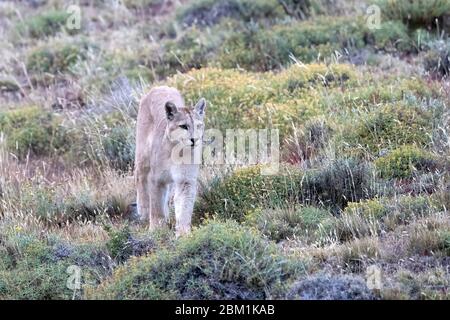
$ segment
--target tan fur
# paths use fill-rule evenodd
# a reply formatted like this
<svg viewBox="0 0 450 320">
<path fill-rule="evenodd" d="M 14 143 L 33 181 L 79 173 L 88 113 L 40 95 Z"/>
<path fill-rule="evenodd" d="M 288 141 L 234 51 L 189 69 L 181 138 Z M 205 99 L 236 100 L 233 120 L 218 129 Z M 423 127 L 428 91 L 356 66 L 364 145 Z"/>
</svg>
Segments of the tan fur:
<svg viewBox="0 0 450 320">
<path fill-rule="evenodd" d="M 189 152 L 201 148 L 202 137 L 204 128 L 203 121 L 205 102 L 202 98 L 194 108 L 187 108 L 181 95 L 175 88 L 163 86 L 154 88 L 142 98 L 139 109 L 137 121 L 135 171 L 135 177 L 137 189 L 137 204 L 139 217 L 145 221 L 149 220 L 150 228 L 154 229 L 166 223 L 169 217 L 168 201 L 173 189 L 174 193 L 174 200 L 177 236 L 190 230 L 191 219 L 196 193 L 197 179 L 199 168 L 198 164 L 189 163 L 181 164 L 173 159 L 172 153 L 175 148 L 181 147 Z M 176 110 L 173 114 L 167 110 Z"/>
</svg>

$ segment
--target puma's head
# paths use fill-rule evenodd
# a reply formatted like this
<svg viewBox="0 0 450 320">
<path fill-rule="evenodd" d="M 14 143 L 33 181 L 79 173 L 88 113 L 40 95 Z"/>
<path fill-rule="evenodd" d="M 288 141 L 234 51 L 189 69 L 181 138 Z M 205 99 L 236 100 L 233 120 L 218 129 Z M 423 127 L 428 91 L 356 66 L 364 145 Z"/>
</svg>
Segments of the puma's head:
<svg viewBox="0 0 450 320">
<path fill-rule="evenodd" d="M 167 136 L 172 143 L 180 144 L 193 147 L 201 144 L 204 131 L 204 119 L 206 104 L 205 98 L 201 98 L 193 108 L 177 108 L 174 103 L 170 102 L 170 101 L 165 104 L 165 109 L 167 120 L 167 125 L 166 132 Z"/>
</svg>

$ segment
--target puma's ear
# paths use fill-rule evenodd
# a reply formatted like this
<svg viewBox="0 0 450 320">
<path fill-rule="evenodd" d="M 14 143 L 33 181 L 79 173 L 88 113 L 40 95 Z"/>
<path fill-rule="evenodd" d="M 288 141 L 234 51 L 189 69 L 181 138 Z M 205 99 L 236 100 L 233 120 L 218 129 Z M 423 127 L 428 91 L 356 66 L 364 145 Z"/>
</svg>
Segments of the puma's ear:
<svg viewBox="0 0 450 320">
<path fill-rule="evenodd" d="M 168 120 L 172 120 L 174 119 L 175 115 L 178 111 L 177 108 L 173 102 L 168 101 L 165 105 L 166 116 Z"/>
<path fill-rule="evenodd" d="M 203 116 L 206 108 L 206 100 L 203 98 L 201 98 L 197 103 L 194 108 L 197 113 L 201 116 Z"/>
</svg>

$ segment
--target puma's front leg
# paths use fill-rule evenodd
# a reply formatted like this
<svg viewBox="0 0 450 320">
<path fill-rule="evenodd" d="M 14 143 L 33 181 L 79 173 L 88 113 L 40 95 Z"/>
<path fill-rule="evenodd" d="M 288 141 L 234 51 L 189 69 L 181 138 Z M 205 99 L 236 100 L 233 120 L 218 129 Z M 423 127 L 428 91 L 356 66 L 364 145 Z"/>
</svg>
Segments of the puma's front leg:
<svg viewBox="0 0 450 320">
<path fill-rule="evenodd" d="M 196 182 L 188 181 L 175 182 L 175 188 L 174 203 L 175 207 L 176 229 L 176 237 L 189 232 L 191 227 L 191 221 L 193 210 L 196 193 Z"/>
<path fill-rule="evenodd" d="M 146 222 L 149 220 L 150 208 L 150 198 L 148 186 L 148 178 L 149 168 L 145 167 L 138 163 L 136 166 L 135 176 L 137 191 L 137 208 L 139 217 L 141 221 Z"/>
<path fill-rule="evenodd" d="M 150 229 L 153 230 L 165 225 L 168 219 L 168 185 L 160 183 L 154 181 L 150 182 L 150 186 L 149 190 L 150 194 Z"/>
</svg>

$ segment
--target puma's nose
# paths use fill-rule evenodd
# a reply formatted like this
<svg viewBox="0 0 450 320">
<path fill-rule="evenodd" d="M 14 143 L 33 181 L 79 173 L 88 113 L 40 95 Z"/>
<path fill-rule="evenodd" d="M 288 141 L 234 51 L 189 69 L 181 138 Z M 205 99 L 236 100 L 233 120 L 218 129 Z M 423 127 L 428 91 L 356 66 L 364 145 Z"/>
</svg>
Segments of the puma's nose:
<svg viewBox="0 0 450 320">
<path fill-rule="evenodd" d="M 195 139 L 193 138 L 189 139 L 191 140 L 191 145 L 194 146 L 195 144 Z"/>
</svg>

